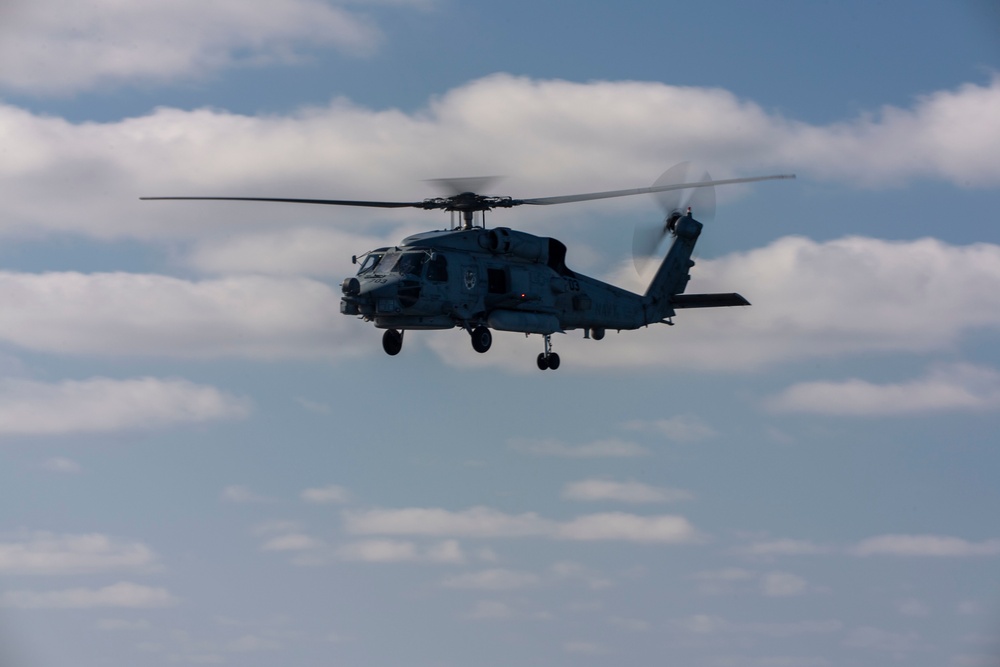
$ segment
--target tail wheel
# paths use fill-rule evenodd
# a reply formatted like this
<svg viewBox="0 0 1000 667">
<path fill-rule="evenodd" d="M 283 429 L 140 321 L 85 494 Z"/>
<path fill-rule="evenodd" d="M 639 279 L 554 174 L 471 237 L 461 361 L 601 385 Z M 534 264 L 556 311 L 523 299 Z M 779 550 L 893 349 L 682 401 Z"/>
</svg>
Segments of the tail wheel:
<svg viewBox="0 0 1000 667">
<path fill-rule="evenodd" d="M 484 326 L 479 326 L 471 332 L 471 340 L 474 350 L 479 353 L 485 353 L 490 349 L 492 342 L 492 334 L 488 328 Z"/>
<path fill-rule="evenodd" d="M 387 329 L 383 335 L 382 343 L 384 351 L 391 356 L 395 356 L 401 351 L 403 340 L 403 333 L 394 329 Z"/>
</svg>

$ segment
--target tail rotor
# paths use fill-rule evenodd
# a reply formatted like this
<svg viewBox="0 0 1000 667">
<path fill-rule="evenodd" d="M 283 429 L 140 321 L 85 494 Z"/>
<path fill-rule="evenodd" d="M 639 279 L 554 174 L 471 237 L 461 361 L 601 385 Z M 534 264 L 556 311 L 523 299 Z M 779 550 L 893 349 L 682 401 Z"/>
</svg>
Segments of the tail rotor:
<svg viewBox="0 0 1000 667">
<path fill-rule="evenodd" d="M 682 162 L 665 171 L 651 187 L 671 186 L 688 183 L 702 183 L 706 185 L 668 190 L 653 193 L 663 213 L 662 219 L 656 223 L 640 223 L 636 225 L 633 238 L 633 258 L 636 269 L 640 274 L 644 274 L 652 260 L 657 257 L 665 239 L 673 233 L 675 224 L 682 216 L 690 214 L 703 223 L 709 223 L 714 219 L 716 204 L 714 185 L 708 172 L 690 162 Z"/>
</svg>

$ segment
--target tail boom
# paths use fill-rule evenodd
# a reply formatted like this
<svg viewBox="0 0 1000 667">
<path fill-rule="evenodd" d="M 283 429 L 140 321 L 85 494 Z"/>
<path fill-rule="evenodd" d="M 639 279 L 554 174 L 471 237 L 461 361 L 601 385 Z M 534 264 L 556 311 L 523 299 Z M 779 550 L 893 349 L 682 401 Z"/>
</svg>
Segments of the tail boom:
<svg viewBox="0 0 1000 667">
<path fill-rule="evenodd" d="M 647 324 L 663 321 L 673 317 L 676 309 L 725 307 L 751 305 L 744 297 L 736 293 L 702 294 L 684 294 L 690 276 L 689 271 L 694 265 L 691 256 L 703 227 L 701 223 L 688 215 L 679 219 L 674 230 L 674 239 L 672 245 L 643 297 L 645 308 Z"/>
</svg>

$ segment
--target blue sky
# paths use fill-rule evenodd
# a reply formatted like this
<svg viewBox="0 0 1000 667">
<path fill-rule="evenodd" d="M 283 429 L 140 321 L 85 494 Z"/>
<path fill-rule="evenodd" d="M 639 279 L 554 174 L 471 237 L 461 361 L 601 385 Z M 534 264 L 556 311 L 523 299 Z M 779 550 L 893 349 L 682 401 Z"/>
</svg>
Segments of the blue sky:
<svg viewBox="0 0 1000 667">
<path fill-rule="evenodd" d="M 1000 489 L 1000 353 L 1000 11 L 990 2 L 816 3 L 462 3 L 447 0 L 226 2 L 6 2 L 0 12 L 0 624 L 3 665 L 515 665 L 658 664 L 771 667 L 1000 664 Z M 447 223 L 434 213 L 138 201 L 140 195 L 243 195 L 406 200 L 434 195 L 425 179 L 499 173 L 498 194 L 529 197 L 644 186 L 683 159 L 704 164 L 716 178 L 795 172 L 798 180 L 720 189 L 717 215 L 701 236 L 691 290 L 742 292 L 752 308 L 682 313 L 676 325 L 583 340 L 578 332 L 555 337 L 559 372 L 536 371 L 541 339 L 498 333 L 489 354 L 477 355 L 462 332 L 411 332 L 399 357 L 383 355 L 377 329 L 339 314 L 339 282 L 352 272 L 350 256 Z M 571 268 L 640 291 L 630 255 L 633 224 L 657 217 L 655 201 L 636 198 L 492 213 L 487 222 L 563 239 Z"/>
</svg>

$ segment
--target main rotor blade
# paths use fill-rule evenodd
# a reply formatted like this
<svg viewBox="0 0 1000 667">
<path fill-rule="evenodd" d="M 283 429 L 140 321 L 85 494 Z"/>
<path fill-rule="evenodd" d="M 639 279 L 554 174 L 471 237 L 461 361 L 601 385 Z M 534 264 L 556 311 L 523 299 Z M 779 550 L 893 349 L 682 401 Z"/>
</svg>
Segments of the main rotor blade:
<svg viewBox="0 0 1000 667">
<path fill-rule="evenodd" d="M 513 204 L 546 205 L 576 202 L 653 193 L 691 188 L 698 188 L 721 185 L 754 182 L 767 180 L 794 179 L 795 174 L 785 174 L 781 175 L 775 175 L 707 181 L 665 185 L 631 189 L 561 196 L 514 200 Z"/>
<path fill-rule="evenodd" d="M 183 196 L 181 197 L 140 197 L 140 200 L 201 200 L 236 201 L 278 202 L 350 206 L 365 207 L 394 208 L 412 207 L 417 208 L 425 208 L 425 202 L 396 202 L 374 201 L 340 200 L 285 198 L 234 197 L 197 197 Z"/>
</svg>

